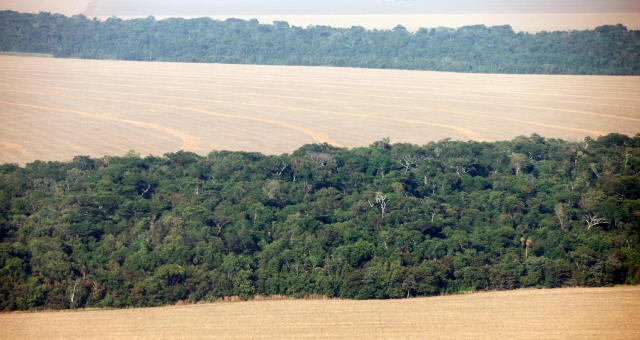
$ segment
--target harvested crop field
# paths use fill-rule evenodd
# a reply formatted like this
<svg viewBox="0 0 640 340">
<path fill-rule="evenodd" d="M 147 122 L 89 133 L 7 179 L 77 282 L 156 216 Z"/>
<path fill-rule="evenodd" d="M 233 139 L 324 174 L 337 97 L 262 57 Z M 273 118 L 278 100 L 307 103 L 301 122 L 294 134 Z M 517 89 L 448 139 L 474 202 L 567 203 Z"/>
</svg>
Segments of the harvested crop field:
<svg viewBox="0 0 640 340">
<path fill-rule="evenodd" d="M 190 338 L 255 338 L 274 339 L 331 338 L 486 339 L 637 339 L 640 335 L 640 287 L 625 287 L 608 288 L 572 288 L 541 290 L 531 289 L 397 300 L 378 300 L 358 301 L 336 300 L 275 300 L 205 304 L 119 310 L 74 311 L 29 313 L 23 312 L 0 314 L 0 337 L 7 339 L 37 339 L 106 338 L 161 339 Z"/>
<path fill-rule="evenodd" d="M 0 163 L 12 162 L 22 164 L 36 160 L 67 160 L 78 154 L 94 156 L 119 155 L 134 150 L 144 156 L 150 154 L 158 155 L 183 149 L 205 155 L 212 150 L 232 150 L 255 151 L 271 154 L 290 152 L 307 143 L 326 143 L 347 147 L 364 146 L 388 136 L 394 142 L 421 144 L 442 139 L 490 141 L 535 133 L 548 137 L 579 140 L 612 132 L 634 135 L 640 131 L 640 77 L 469 74 L 419 71 L 340 68 L 109 61 L 0 56 Z"/>
</svg>

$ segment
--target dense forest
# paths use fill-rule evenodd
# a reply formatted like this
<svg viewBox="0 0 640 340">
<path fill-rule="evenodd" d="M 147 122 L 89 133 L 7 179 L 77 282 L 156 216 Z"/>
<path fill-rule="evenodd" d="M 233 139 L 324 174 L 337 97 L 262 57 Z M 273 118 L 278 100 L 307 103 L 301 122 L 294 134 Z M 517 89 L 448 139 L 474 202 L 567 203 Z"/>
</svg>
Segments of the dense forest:
<svg viewBox="0 0 640 340">
<path fill-rule="evenodd" d="M 468 291 L 527 287 L 596 286 L 639 283 L 640 274 L 640 136 L 610 135 L 575 143 L 533 135 L 503 142 L 464 142 L 445 140 L 420 146 L 379 141 L 368 147 L 346 149 L 317 144 L 304 146 L 289 155 L 266 156 L 258 153 L 215 151 L 205 157 L 183 151 L 141 158 L 133 152 L 123 156 L 95 158 L 80 155 L 67 162 L 34 162 L 22 167 L 10 164 L 0 165 L 0 310 L 55 309 L 86 307 L 154 306 L 179 301 L 209 301 L 232 295 L 248 298 L 257 294 L 298 296 L 319 295 L 358 299 L 421 296 Z"/>
<path fill-rule="evenodd" d="M 325 26 L 293 27 L 285 22 L 275 22 L 271 25 L 261 24 L 256 20 L 245 21 L 237 19 L 218 21 L 207 18 L 154 20 L 154 18 L 126 20 L 111 18 L 101 21 L 80 15 L 69 17 L 47 13 L 25 14 L 4 10 L 0 14 L 0 51 L 43 53 L 61 57 L 155 61 L 202 62 L 253 64 L 314 65 L 495 73 L 596 74 L 623 75 L 640 75 L 640 31 L 630 31 L 621 25 L 599 27 L 593 30 L 563 32 L 515 33 L 510 26 L 471 26 L 454 29 L 444 28 L 422 29 L 413 34 L 400 25 L 391 30 L 367 30 L 361 27 L 335 28 Z"/>
</svg>

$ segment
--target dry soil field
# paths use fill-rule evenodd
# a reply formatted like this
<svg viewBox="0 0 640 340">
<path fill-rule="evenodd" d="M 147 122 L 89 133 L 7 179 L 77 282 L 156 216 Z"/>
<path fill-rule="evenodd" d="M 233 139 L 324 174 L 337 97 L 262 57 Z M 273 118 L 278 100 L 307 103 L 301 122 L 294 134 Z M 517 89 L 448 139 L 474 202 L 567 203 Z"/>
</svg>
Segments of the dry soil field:
<svg viewBox="0 0 640 340">
<path fill-rule="evenodd" d="M 327 143 L 346 147 L 363 146 L 388 136 L 393 142 L 425 143 L 446 138 L 484 141 L 501 140 L 534 133 L 549 137 L 579 140 L 612 132 L 634 135 L 640 131 L 640 77 L 463 74 L 457 73 L 317 67 L 300 67 L 107 61 L 0 56 L 0 163 L 13 162 L 22 164 L 35 160 L 67 160 L 78 154 L 94 156 L 121 155 L 130 150 L 157 155 L 182 149 L 204 154 L 216 149 L 255 151 L 273 154 L 290 152 L 307 143 Z"/>
<path fill-rule="evenodd" d="M 612 288 L 571 288 L 547 290 L 522 290 L 399 300 L 356 301 L 334 300 L 293 300 L 220 303 L 138 309 L 26 313 L 22 312 L 0 314 L 0 337 L 4 339 L 146 339 L 245 338 L 282 339 L 325 338 L 466 339 L 640 339 L 640 287 L 616 287 Z"/>
</svg>

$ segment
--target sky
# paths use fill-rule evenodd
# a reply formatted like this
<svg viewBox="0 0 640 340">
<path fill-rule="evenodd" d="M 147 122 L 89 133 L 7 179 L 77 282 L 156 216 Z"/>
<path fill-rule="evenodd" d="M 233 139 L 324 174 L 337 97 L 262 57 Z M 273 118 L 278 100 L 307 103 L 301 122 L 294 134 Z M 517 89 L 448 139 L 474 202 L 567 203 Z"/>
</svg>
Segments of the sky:
<svg viewBox="0 0 640 340">
<path fill-rule="evenodd" d="M 265 14 L 432 14 L 509 13 L 588 13 L 611 12 L 640 12 L 640 0 L 634 0 L 232 0 L 152 0 L 97 0 L 93 1 L 79 0 L 0 0 L 0 9 L 9 9 L 24 12 L 34 12 L 45 11 L 69 15 L 82 13 L 88 16 L 181 15 Z"/>
</svg>

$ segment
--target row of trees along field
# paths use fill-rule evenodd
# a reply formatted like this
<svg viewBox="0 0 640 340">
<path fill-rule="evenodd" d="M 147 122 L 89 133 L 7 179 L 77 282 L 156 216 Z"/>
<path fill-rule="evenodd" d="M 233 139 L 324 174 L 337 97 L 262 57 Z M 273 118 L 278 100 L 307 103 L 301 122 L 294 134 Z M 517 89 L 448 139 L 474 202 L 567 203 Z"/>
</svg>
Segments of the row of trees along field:
<svg viewBox="0 0 640 340">
<path fill-rule="evenodd" d="M 50 308 L 149 306 L 173 303 L 180 300 L 209 301 L 224 297 L 281 294 L 300 297 L 313 294 L 358 299 L 421 296 L 467 291 L 527 287 L 596 286 L 637 283 L 640 278 L 640 138 L 613 134 L 576 143 L 531 135 L 504 142 L 482 143 L 444 140 L 420 146 L 379 141 L 368 147 L 345 149 L 322 145 L 306 145 L 289 155 L 267 156 L 256 153 L 215 151 L 204 157 L 186 151 L 142 158 L 132 153 L 119 157 L 90 158 L 81 155 L 68 162 L 33 162 L 24 167 L 8 164 L 0 166 L 0 310 Z"/>
<path fill-rule="evenodd" d="M 257 64 L 312 65 L 433 70 L 465 72 L 640 75 L 640 31 L 629 31 L 623 26 L 602 26 L 592 30 L 563 32 L 515 33 L 510 26 L 486 27 L 482 25 L 451 29 L 447 28 L 421 29 L 415 33 L 408 32 L 404 27 L 398 26 L 392 30 L 366 30 L 362 27 L 334 28 L 325 26 L 293 27 L 285 22 L 275 22 L 271 25 L 261 24 L 256 20 L 245 21 L 237 19 L 218 21 L 205 18 L 187 20 L 175 18 L 157 21 L 153 18 L 126 20 L 111 18 L 105 21 L 91 20 L 81 15 L 69 17 L 47 13 L 31 14 L 3 11 L 0 16 L 0 50 L 52 54 L 59 57 L 156 61 L 206 62 Z"/>
</svg>

